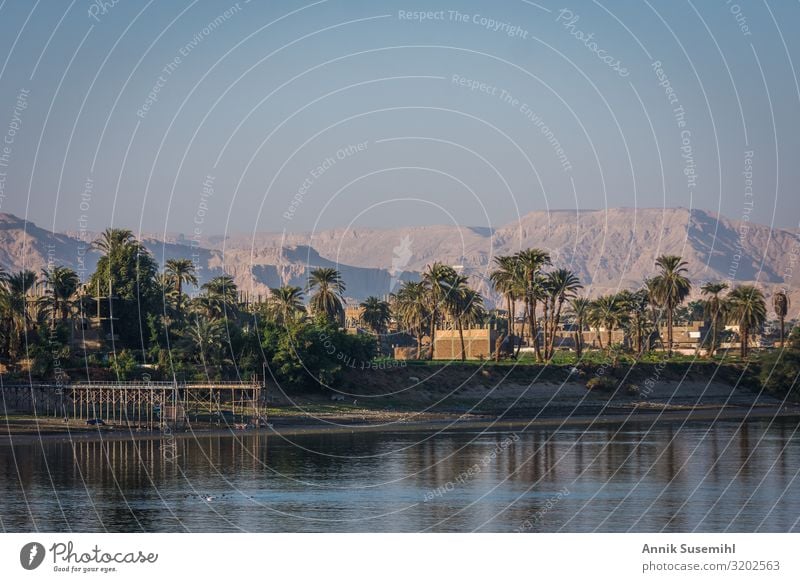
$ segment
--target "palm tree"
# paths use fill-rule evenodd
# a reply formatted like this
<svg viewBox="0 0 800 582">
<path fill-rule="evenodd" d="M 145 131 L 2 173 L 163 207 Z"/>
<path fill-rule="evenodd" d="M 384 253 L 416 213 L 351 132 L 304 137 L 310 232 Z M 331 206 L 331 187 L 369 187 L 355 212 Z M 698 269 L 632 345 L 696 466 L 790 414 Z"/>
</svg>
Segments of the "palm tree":
<svg viewBox="0 0 800 582">
<path fill-rule="evenodd" d="M 343 294 L 345 290 L 345 285 L 338 270 L 328 267 L 312 270 L 309 275 L 307 290 L 316 290 L 310 299 L 311 310 L 316 314 L 323 314 L 331 322 L 343 323 L 344 314 L 343 301 Z"/>
<path fill-rule="evenodd" d="M 586 321 L 589 319 L 592 303 L 587 297 L 575 297 L 569 300 L 570 311 L 574 318 L 576 327 L 577 328 L 574 333 L 575 337 L 576 355 L 579 360 L 582 356 L 583 340 L 582 334 Z"/>
<path fill-rule="evenodd" d="M 506 298 L 508 319 L 507 335 L 512 338 L 514 334 L 515 312 L 515 305 L 517 298 L 524 294 L 524 288 L 521 284 L 522 278 L 520 263 L 517 256 L 498 256 L 493 259 L 497 265 L 497 269 L 491 272 L 490 279 L 496 291 Z M 498 342 L 498 351 L 495 358 L 499 359 L 499 348 L 504 338 L 501 338 Z"/>
<path fill-rule="evenodd" d="M 222 275 L 213 278 L 209 281 L 201 286 L 201 294 L 197 299 L 197 303 L 210 319 L 215 320 L 225 317 L 235 317 L 237 310 L 236 308 L 238 301 L 237 287 L 232 277 L 228 275 Z"/>
<path fill-rule="evenodd" d="M 198 316 L 194 316 L 192 323 L 188 327 L 188 336 L 198 353 L 200 364 L 207 369 L 209 365 L 213 365 L 215 360 L 221 359 L 226 338 L 225 332 L 221 322 Z"/>
<path fill-rule="evenodd" d="M 380 354 L 382 345 L 381 339 L 381 335 L 386 328 L 391 318 L 391 312 L 389 303 L 371 295 L 360 304 L 361 312 L 361 319 L 376 335 L 378 347 L 378 351 Z"/>
<path fill-rule="evenodd" d="M 94 241 L 93 246 L 107 256 L 112 254 L 119 249 L 131 244 L 139 244 L 136 240 L 131 230 L 127 229 L 107 228 L 100 235 L 98 239 Z"/>
<path fill-rule="evenodd" d="M 667 330 L 668 352 L 672 356 L 673 340 L 673 316 L 675 308 L 683 302 L 691 291 L 691 283 L 685 274 L 688 272 L 686 268 L 687 264 L 680 256 L 668 255 L 662 255 L 655 260 L 661 272 L 653 278 L 652 299 L 667 313 Z"/>
<path fill-rule="evenodd" d="M 548 252 L 537 248 L 533 248 L 518 252 L 516 256 L 519 262 L 525 283 L 525 302 L 526 312 L 529 319 L 529 329 L 538 360 L 541 361 L 542 357 L 538 335 L 536 312 L 538 302 L 546 297 L 543 287 L 543 279 L 540 274 L 542 268 L 552 263 Z"/>
<path fill-rule="evenodd" d="M 57 266 L 49 270 L 43 270 L 42 274 L 46 287 L 44 300 L 46 309 L 51 315 L 53 326 L 60 319 L 62 324 L 66 321 L 74 304 L 74 299 L 80 285 L 80 279 L 76 272 L 69 267 Z"/>
<path fill-rule="evenodd" d="M 709 351 L 709 357 L 713 357 L 718 345 L 719 329 L 719 324 L 725 317 L 725 300 L 719 295 L 724 291 L 728 289 L 728 285 L 723 282 L 708 282 L 701 286 L 701 293 L 709 298 L 705 301 L 705 313 L 711 323 L 711 345 Z"/>
<path fill-rule="evenodd" d="M 780 339 L 781 347 L 784 347 L 785 335 L 785 321 L 790 305 L 789 299 L 785 291 L 782 289 L 773 294 L 773 309 L 780 322 Z"/>
<path fill-rule="evenodd" d="M 553 358 L 556 332 L 560 323 L 561 312 L 564 303 L 575 296 L 577 291 L 583 287 L 575 273 L 567 269 L 562 268 L 548 273 L 546 277 L 547 281 L 545 288 L 549 291 L 550 299 L 549 345 L 545 346 L 545 359 L 549 359 Z"/>
<path fill-rule="evenodd" d="M 606 348 L 610 354 L 612 339 L 612 333 L 616 328 L 621 326 L 627 319 L 627 308 L 624 302 L 624 298 L 617 294 L 599 296 L 592 304 L 591 318 L 598 332 L 600 327 L 605 327 L 607 334 L 607 343 Z M 601 339 L 601 349 L 603 348 Z"/>
<path fill-rule="evenodd" d="M 430 334 L 431 348 L 429 354 L 429 359 L 433 359 L 435 347 L 435 333 L 437 323 L 443 309 L 445 309 L 445 302 L 449 294 L 452 283 L 457 276 L 453 268 L 438 262 L 434 262 L 433 264 L 429 265 L 427 270 L 423 273 L 422 277 L 428 291 L 430 304 Z"/>
<path fill-rule="evenodd" d="M 727 312 L 728 323 L 738 324 L 741 348 L 741 357 L 746 359 L 748 351 L 750 333 L 756 331 L 763 325 L 767 315 L 766 304 L 762 291 L 751 285 L 742 285 L 732 289 L 727 298 L 728 307 Z"/>
<path fill-rule="evenodd" d="M 296 320 L 297 316 L 305 311 L 302 288 L 293 286 L 282 286 L 282 287 L 270 289 L 271 295 L 270 294 L 269 304 L 277 323 L 284 326 Z"/>
<path fill-rule="evenodd" d="M 7 339 L 9 351 L 17 352 L 21 338 L 27 335 L 33 320 L 29 306 L 29 294 L 36 284 L 37 276 L 33 271 L 25 270 L 8 275 L 5 281 L 4 306 L 7 316 L 9 334 Z"/>
<path fill-rule="evenodd" d="M 411 281 L 405 281 L 399 291 L 391 297 L 396 318 L 401 321 L 403 326 L 415 335 L 417 346 L 416 358 L 421 360 L 422 338 L 431 317 L 429 289 L 424 281 L 417 282 Z"/>
<path fill-rule="evenodd" d="M 176 309 L 178 313 L 178 317 L 182 319 L 183 316 L 181 303 L 182 299 L 182 290 L 183 284 L 191 284 L 196 286 L 198 282 L 195 265 L 191 259 L 171 259 L 166 261 L 165 266 L 165 273 L 169 275 L 175 287 L 175 291 L 177 296 L 176 303 Z"/>
<path fill-rule="evenodd" d="M 627 293 L 625 299 L 628 311 L 632 317 L 631 323 L 633 334 L 636 340 L 636 351 L 637 355 L 641 355 L 645 349 L 645 335 L 648 338 L 647 345 L 649 347 L 652 328 L 647 317 L 648 307 L 650 303 L 649 293 L 647 288 L 642 288 L 632 293 Z"/>
<path fill-rule="evenodd" d="M 479 322 L 483 316 L 483 300 L 479 293 L 467 286 L 467 277 L 457 275 L 450 283 L 450 291 L 445 300 L 445 308 L 448 314 L 455 324 L 459 333 L 461 351 L 460 358 L 463 362 L 466 358 L 465 343 L 463 334 L 464 326 L 468 326 Z"/>
</svg>

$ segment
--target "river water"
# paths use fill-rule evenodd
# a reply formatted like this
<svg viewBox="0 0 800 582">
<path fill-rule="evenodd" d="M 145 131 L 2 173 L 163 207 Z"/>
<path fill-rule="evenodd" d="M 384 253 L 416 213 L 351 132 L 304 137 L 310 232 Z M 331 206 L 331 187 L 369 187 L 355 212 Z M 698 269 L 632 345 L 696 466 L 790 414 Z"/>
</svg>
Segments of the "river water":
<svg viewBox="0 0 800 582">
<path fill-rule="evenodd" d="M 739 532 L 800 530 L 800 443 L 797 420 L 778 419 L 771 421 L 613 425 L 520 431 L 379 432 L 324 434 L 287 437 L 259 434 L 138 441 L 42 441 L 0 446 L 0 525 L 4 531 L 68 531 L 159 532 L 410 531 L 589 532 L 662 531 Z"/>
</svg>

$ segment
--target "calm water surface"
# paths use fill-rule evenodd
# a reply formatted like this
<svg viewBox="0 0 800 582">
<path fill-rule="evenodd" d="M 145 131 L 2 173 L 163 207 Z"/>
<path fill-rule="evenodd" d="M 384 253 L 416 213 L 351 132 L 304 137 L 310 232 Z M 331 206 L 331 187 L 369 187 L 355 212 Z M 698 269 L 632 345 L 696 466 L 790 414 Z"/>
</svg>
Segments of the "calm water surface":
<svg viewBox="0 0 800 582">
<path fill-rule="evenodd" d="M 58 442 L 0 445 L 0 524 L 4 531 L 470 531 L 798 531 L 800 514 L 800 448 L 796 419 L 743 423 L 633 425 L 530 430 L 523 432 L 369 433 L 282 437 L 264 434 L 148 441 Z"/>
</svg>

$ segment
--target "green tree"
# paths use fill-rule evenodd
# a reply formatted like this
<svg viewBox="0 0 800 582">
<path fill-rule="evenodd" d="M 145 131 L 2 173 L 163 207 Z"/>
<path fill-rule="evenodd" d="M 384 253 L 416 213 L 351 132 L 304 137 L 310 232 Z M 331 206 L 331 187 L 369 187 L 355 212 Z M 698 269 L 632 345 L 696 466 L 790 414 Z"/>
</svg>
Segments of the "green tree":
<svg viewBox="0 0 800 582">
<path fill-rule="evenodd" d="M 190 284 L 196 286 L 198 282 L 195 265 L 190 259 L 184 259 L 177 258 L 168 260 L 165 262 L 165 272 L 169 277 L 174 286 L 176 297 L 176 309 L 179 319 L 183 321 L 183 311 L 182 307 L 183 287 L 184 284 Z"/>
<path fill-rule="evenodd" d="M 45 287 L 44 301 L 46 312 L 50 314 L 53 326 L 58 322 L 65 323 L 74 309 L 77 294 L 80 284 L 80 279 L 76 272 L 70 268 L 62 266 L 56 266 L 49 270 L 43 270 L 42 274 Z"/>
<path fill-rule="evenodd" d="M 579 360 L 582 356 L 583 346 L 583 332 L 586 323 L 589 319 L 592 306 L 592 301 L 585 297 L 573 297 L 569 302 L 570 312 L 574 319 L 575 325 L 574 338 L 576 350 L 576 356 Z"/>
<path fill-rule="evenodd" d="M 709 356 L 713 357 L 719 345 L 719 331 L 720 323 L 725 320 L 725 314 L 726 304 L 724 298 L 720 295 L 729 288 L 725 282 L 707 282 L 701 286 L 701 293 L 708 298 L 705 301 L 705 315 L 711 323 L 711 339 L 709 351 Z"/>
<path fill-rule="evenodd" d="M 773 295 L 773 307 L 775 315 L 778 317 L 780 324 L 780 339 L 781 347 L 784 347 L 785 327 L 785 319 L 788 313 L 790 304 L 789 299 L 786 293 L 782 288 Z"/>
<path fill-rule="evenodd" d="M 344 293 L 346 288 L 339 271 L 333 268 L 326 267 L 312 270 L 309 275 L 307 289 L 314 292 L 310 298 L 310 304 L 313 314 L 323 314 L 328 321 L 342 326 L 344 319 Z"/>
<path fill-rule="evenodd" d="M 746 358 L 748 353 L 750 334 L 757 332 L 765 322 L 767 314 L 766 304 L 763 293 L 757 288 L 751 285 L 740 285 L 732 290 L 727 297 L 728 308 L 727 313 L 728 323 L 737 325 L 740 339 L 740 352 L 742 358 Z"/>
<path fill-rule="evenodd" d="M 431 346 L 429 354 L 429 359 L 433 359 L 435 348 L 435 337 L 436 327 L 442 313 L 446 308 L 445 302 L 447 299 L 453 282 L 457 275 L 452 267 L 443 264 L 439 262 L 435 262 L 428 266 L 427 270 L 423 273 L 422 277 L 429 295 L 430 309 L 430 336 Z"/>
<path fill-rule="evenodd" d="M 668 255 L 662 255 L 656 259 L 656 266 L 661 270 L 653 279 L 653 287 L 651 291 L 651 297 L 667 315 L 667 332 L 668 354 L 672 356 L 673 342 L 673 318 L 675 309 L 687 298 L 691 291 L 691 283 L 687 277 L 687 264 L 680 256 Z"/>
<path fill-rule="evenodd" d="M 550 254 L 544 250 L 536 248 L 531 248 L 519 252 L 515 255 L 519 261 L 525 285 L 524 301 L 526 314 L 529 322 L 529 331 L 538 361 L 542 361 L 542 357 L 537 322 L 537 307 L 538 303 L 545 300 L 547 295 L 544 289 L 544 280 L 541 274 L 542 268 L 551 264 Z"/>
<path fill-rule="evenodd" d="M 550 304 L 549 309 L 550 315 L 549 330 L 546 336 L 549 336 L 549 341 L 547 346 L 545 346 L 545 358 L 549 360 L 554 356 L 555 339 L 560 321 L 562 309 L 565 302 L 575 297 L 577 291 L 583 288 L 577 275 L 573 272 L 567 269 L 560 268 L 551 272 L 546 275 L 546 283 L 545 287 L 548 291 Z"/>
<path fill-rule="evenodd" d="M 391 311 L 389 303 L 371 295 L 360 303 L 361 313 L 360 317 L 362 322 L 376 335 L 377 340 L 378 352 L 381 353 L 381 341 L 382 335 L 386 329 L 391 318 Z"/>
<path fill-rule="evenodd" d="M 422 338 L 432 316 L 429 299 L 430 293 L 425 281 L 407 281 L 402 283 L 400 290 L 392 298 L 392 308 L 395 316 L 401 323 L 405 329 L 415 336 L 417 347 L 416 359 L 421 360 Z"/>
<path fill-rule="evenodd" d="M 286 325 L 297 320 L 299 316 L 305 313 L 303 293 L 300 287 L 290 286 L 283 286 L 278 288 L 271 288 L 269 301 L 270 309 L 276 322 L 280 325 Z"/>
</svg>

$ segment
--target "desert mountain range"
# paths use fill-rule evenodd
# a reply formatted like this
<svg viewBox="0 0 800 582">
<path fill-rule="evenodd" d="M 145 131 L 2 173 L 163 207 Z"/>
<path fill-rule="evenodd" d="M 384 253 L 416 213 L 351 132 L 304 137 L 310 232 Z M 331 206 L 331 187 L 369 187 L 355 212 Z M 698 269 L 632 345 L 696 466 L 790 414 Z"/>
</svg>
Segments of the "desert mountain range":
<svg viewBox="0 0 800 582">
<path fill-rule="evenodd" d="M 435 260 L 459 267 L 491 302 L 494 298 L 488 280 L 493 257 L 530 247 L 548 248 L 556 264 L 576 271 L 591 295 L 618 289 L 638 287 L 644 278 L 653 274 L 654 257 L 665 253 L 682 255 L 690 266 L 690 276 L 695 283 L 711 280 L 758 283 L 768 294 L 783 286 L 794 300 L 800 300 L 799 274 L 800 236 L 794 231 L 728 219 L 706 211 L 680 208 L 652 209 L 619 208 L 604 210 L 534 211 L 509 224 L 495 228 L 479 227 L 430 226 L 384 229 L 370 228 L 336 229 L 310 233 L 266 233 L 205 237 L 194 242 L 181 235 L 155 236 L 144 234 L 140 237 L 159 262 L 177 257 L 193 259 L 199 267 L 201 282 L 224 272 L 233 276 L 238 286 L 253 295 L 266 295 L 269 288 L 287 284 L 304 286 L 307 270 L 321 266 L 339 267 L 347 286 L 347 297 L 360 300 L 369 295 L 383 296 L 395 289 L 399 281 L 417 278 L 426 265 Z M 49 260 L 75 268 L 87 276 L 94 270 L 98 255 L 87 246 L 94 234 L 55 233 L 13 215 L 0 213 L 0 265 L 8 271 L 44 268 Z"/>
</svg>

